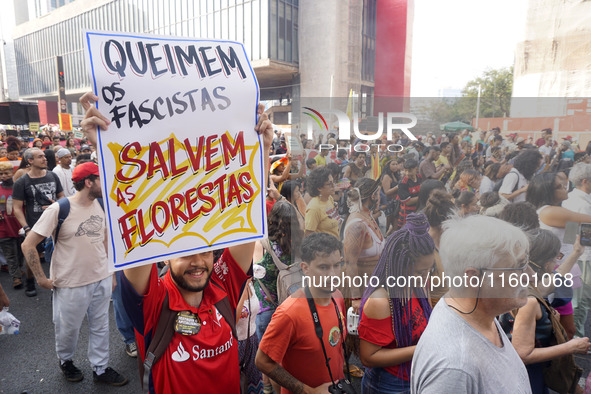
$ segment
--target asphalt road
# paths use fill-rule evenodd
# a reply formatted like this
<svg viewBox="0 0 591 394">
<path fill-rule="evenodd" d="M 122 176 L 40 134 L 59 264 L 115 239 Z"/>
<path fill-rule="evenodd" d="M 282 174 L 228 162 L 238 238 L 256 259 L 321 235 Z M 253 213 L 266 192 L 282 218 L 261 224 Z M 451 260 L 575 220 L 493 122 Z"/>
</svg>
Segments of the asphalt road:
<svg viewBox="0 0 591 394">
<path fill-rule="evenodd" d="M 93 382 L 91 366 L 86 356 L 88 340 L 88 328 L 85 320 L 81 328 L 77 351 L 73 362 L 84 372 L 84 379 L 77 383 L 66 382 L 61 372 L 55 350 L 54 327 L 52 321 L 52 310 L 51 291 L 38 288 L 38 296 L 30 298 L 25 296 L 24 289 L 13 290 L 10 276 L 6 273 L 0 272 L 0 282 L 11 301 L 10 312 L 21 321 L 20 335 L 0 335 L 0 393 L 16 394 L 21 393 L 115 393 L 121 394 L 134 393 L 141 393 L 140 381 L 137 370 L 137 359 L 128 357 L 124 350 L 124 344 L 116 326 L 112 307 L 110 311 L 110 366 L 129 379 L 129 383 L 122 387 L 113 387 Z M 583 379 L 587 377 L 591 368 L 591 356 L 576 356 L 577 363 L 584 369 Z M 591 335 L 591 313 L 586 326 L 587 333 Z M 360 394 L 360 379 L 354 379 L 354 384 Z M 351 360 L 353 364 L 360 366 L 359 360 Z M 48 272 L 48 265 L 43 263 L 44 271 Z"/>
<path fill-rule="evenodd" d="M 37 287 L 38 296 L 30 298 L 25 296 L 24 289 L 13 290 L 11 277 L 6 273 L 0 271 L 0 282 L 11 302 L 10 311 L 21 323 L 19 335 L 0 335 L 0 393 L 88 393 L 141 393 L 141 387 L 137 369 L 137 360 L 126 355 L 123 341 L 117 329 L 112 307 L 110 311 L 110 366 L 130 380 L 124 387 L 113 387 L 93 382 L 91 366 L 86 356 L 88 343 L 88 327 L 85 319 L 80 332 L 77 351 L 73 361 L 76 366 L 82 370 L 84 378 L 81 382 L 73 383 L 66 381 L 62 375 L 55 349 L 55 334 L 52 319 L 52 310 L 51 291 Z M 48 264 L 43 264 L 44 271 L 48 272 Z"/>
</svg>

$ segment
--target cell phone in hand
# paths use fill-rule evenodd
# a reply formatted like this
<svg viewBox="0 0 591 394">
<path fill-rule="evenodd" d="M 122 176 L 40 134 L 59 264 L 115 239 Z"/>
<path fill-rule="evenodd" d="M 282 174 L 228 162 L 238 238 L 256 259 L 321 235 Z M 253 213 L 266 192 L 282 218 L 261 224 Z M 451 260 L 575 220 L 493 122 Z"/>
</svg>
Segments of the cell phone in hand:
<svg viewBox="0 0 591 394">
<path fill-rule="evenodd" d="M 580 224 L 577 222 L 570 222 L 570 221 L 566 223 L 564 236 L 563 241 L 564 244 L 574 244 L 576 241 L 576 235 L 579 234 L 579 230 Z"/>
<path fill-rule="evenodd" d="M 582 246 L 591 246 L 591 223 L 581 223 L 580 228 L 580 233 L 579 231 L 580 237 L 580 242 Z"/>
</svg>

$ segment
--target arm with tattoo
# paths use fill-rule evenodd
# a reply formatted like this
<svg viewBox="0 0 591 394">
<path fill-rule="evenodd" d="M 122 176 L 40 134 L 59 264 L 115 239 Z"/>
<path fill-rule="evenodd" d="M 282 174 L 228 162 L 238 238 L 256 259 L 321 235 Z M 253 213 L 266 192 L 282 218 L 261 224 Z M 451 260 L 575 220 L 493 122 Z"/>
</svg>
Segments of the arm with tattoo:
<svg viewBox="0 0 591 394">
<path fill-rule="evenodd" d="M 41 266 L 38 251 L 37 253 L 36 247 L 45 237 L 30 230 L 22 245 L 22 251 L 27 263 L 34 275 L 38 283 L 42 288 L 49 289 L 53 288 L 52 280 L 47 278 Z"/>
<path fill-rule="evenodd" d="M 271 379 L 294 394 L 323 393 L 328 393 L 328 388 L 332 383 L 328 382 L 315 388 L 312 388 L 306 385 L 294 377 L 287 371 L 265 353 L 259 349 L 256 354 L 255 363 L 256 367 L 263 373 L 267 375 Z"/>
<path fill-rule="evenodd" d="M 267 374 L 269 377 L 271 379 L 294 394 L 300 394 L 305 392 L 305 385 L 294 377 L 288 372 L 284 368 L 277 364 L 275 368 L 271 372 Z"/>
</svg>

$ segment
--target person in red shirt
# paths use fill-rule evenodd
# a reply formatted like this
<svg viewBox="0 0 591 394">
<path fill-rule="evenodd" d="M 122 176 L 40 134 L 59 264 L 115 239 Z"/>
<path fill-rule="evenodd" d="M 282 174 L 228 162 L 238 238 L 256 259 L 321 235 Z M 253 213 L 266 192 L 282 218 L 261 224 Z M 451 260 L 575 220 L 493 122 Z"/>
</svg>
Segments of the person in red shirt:
<svg viewBox="0 0 591 394">
<path fill-rule="evenodd" d="M 345 333 L 340 330 L 346 326 L 344 315 L 344 300 L 341 293 L 331 285 L 331 278 L 340 274 L 342 257 L 342 243 L 335 236 L 325 233 L 314 233 L 304 239 L 301 246 L 302 268 L 304 275 L 304 285 L 308 288 L 299 290 L 283 302 L 277 309 L 260 343 L 255 362 L 258 369 L 282 387 L 281 394 L 317 392 L 326 393 L 333 382 L 344 378 L 343 368 L 344 362 L 343 344 Z M 329 363 L 327 367 L 322 345 L 316 333 L 307 294 L 312 296 L 322 330 L 322 339 Z"/>
<path fill-rule="evenodd" d="M 170 310 L 179 311 L 179 316 L 194 323 L 194 335 L 185 335 L 175 332 L 169 345 L 163 355 L 150 369 L 149 389 L 151 393 L 176 393 L 197 391 L 201 393 L 240 393 L 240 382 L 238 352 L 238 339 L 233 336 L 231 327 L 214 305 L 226 296 L 235 312 L 244 285 L 252 268 L 252 258 L 254 250 L 254 242 L 228 247 L 214 266 L 212 251 L 171 259 L 164 263 L 170 267 L 164 278 L 158 278 L 156 265 L 146 265 L 124 270 L 121 286 L 122 296 L 127 312 L 135 328 L 139 355 L 142 361 L 157 326 L 162 308 L 162 300 L 168 295 Z M 110 122 L 90 103 L 99 99 L 93 93 L 87 93 L 79 99 L 87 113 L 81 125 L 93 146 L 97 146 L 96 129 L 106 130 Z M 273 127 L 259 105 L 259 121 L 255 129 L 264 138 L 263 163 L 269 163 L 268 153 L 273 139 Z M 264 173 L 269 173 L 266 165 Z"/>
<path fill-rule="evenodd" d="M 13 165 L 9 162 L 0 162 L 0 247 L 7 261 L 9 272 L 13 280 L 13 288 L 20 289 L 23 287 L 22 277 L 23 273 L 23 259 L 18 247 L 20 237 L 18 233 L 21 227 L 13 212 L 12 201 L 13 182 L 12 178 L 13 172 Z"/>
<path fill-rule="evenodd" d="M 424 284 L 408 281 L 406 285 L 387 283 L 394 278 L 422 277 L 425 283 L 435 263 L 435 244 L 429 233 L 429 224 L 424 214 L 410 214 L 404 227 L 389 237 L 373 274 L 380 281 L 378 286 L 368 286 L 363 296 L 361 304 L 361 315 L 358 331 L 360 342 L 360 359 L 364 365 L 368 367 L 362 381 L 362 389 L 364 393 L 394 393 L 410 391 L 410 366 L 414 351 L 421 335 L 425 329 L 432 309 L 423 289 Z"/>
<path fill-rule="evenodd" d="M 416 211 L 418 206 L 418 197 L 422 181 L 422 177 L 418 172 L 418 162 L 413 159 L 407 159 L 404 164 L 404 171 L 405 175 L 398 185 L 398 194 L 397 198 L 401 201 L 401 207 L 398 219 L 398 228 L 401 228 L 406 222 L 408 215 Z"/>
</svg>

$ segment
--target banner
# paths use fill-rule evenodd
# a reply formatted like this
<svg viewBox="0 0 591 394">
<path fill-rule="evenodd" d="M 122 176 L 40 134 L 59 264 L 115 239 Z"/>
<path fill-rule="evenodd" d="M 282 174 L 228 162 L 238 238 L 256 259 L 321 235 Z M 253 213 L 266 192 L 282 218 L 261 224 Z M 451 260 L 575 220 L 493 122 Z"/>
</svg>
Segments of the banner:
<svg viewBox="0 0 591 394">
<path fill-rule="evenodd" d="M 262 141 L 255 131 L 258 84 L 242 44 L 228 41 L 218 41 L 124 33 L 85 31 L 86 58 L 95 94 L 99 97 L 98 110 L 111 121 L 108 131 L 100 133 L 97 147 L 109 237 L 110 270 L 117 270 L 249 242 L 263 237 L 266 233 L 263 185 Z"/>
<path fill-rule="evenodd" d="M 59 113 L 59 120 L 60 130 L 67 131 L 71 131 L 72 129 L 71 114 L 65 113 Z"/>
</svg>

